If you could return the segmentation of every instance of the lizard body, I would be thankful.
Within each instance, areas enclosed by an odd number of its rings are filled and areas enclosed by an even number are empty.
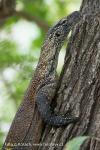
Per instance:
[[[36,101],[38,108],[39,111],[43,119],[47,124],[55,126],[60,126],[67,125],[67,124],[76,122],[78,119],[78,117],[73,117],[66,115],[56,115],[51,111],[50,104],[52,99],[53,99],[57,85],[56,75],[56,71],[58,60],[58,58],[59,52],[68,34],[74,25],[78,22],[80,18],[80,14],[79,12],[75,12],[71,14],[71,15],[66,18],[66,17],[60,21],[52,28],[51,29],[48,34],[49,35],[44,43],[43,48],[43,53],[45,53],[40,56],[42,56],[41,59],[43,59],[44,63],[43,64],[47,63],[45,67],[46,71],[44,75],[45,79],[44,81],[38,90],[36,96]],[[45,54],[49,55],[46,58]],[[42,62],[41,60],[40,63]]]
[[[39,111],[44,121],[48,124],[56,126],[61,126],[76,122],[78,117],[74,117],[74,118],[61,115],[57,115],[53,114],[50,108],[50,104],[52,99],[54,95],[57,84],[56,75],[56,71],[58,59],[59,52],[68,34],[74,25],[79,21],[80,17],[80,13],[78,12],[73,12],[72,14],[67,17],[66,17],[61,20],[54,26],[50,29],[48,33],[44,43],[41,49],[41,52],[38,65],[37,66],[34,76],[31,81],[26,93],[23,101],[15,117],[10,129],[7,137],[5,141],[4,148],[7,142],[14,143],[23,142],[25,138],[26,138],[31,126],[34,114],[35,105],[35,101],[36,101],[38,108]]]

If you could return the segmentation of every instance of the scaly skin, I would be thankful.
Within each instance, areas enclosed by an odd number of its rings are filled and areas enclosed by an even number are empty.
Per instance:
[[[34,125],[38,126],[38,119],[37,122],[33,122],[34,110],[36,109],[35,105],[35,101],[36,101],[38,108],[39,111],[44,121],[48,124],[56,126],[61,126],[76,122],[77,121],[77,117],[73,117],[75,118],[65,116],[57,115],[53,114],[50,108],[50,104],[52,99],[54,95],[57,84],[56,75],[56,71],[58,60],[58,58],[59,52],[68,34],[72,28],[80,19],[80,13],[78,12],[73,12],[72,14],[67,17],[66,17],[61,20],[54,26],[50,29],[48,33],[45,41],[42,47],[39,62],[36,69],[34,76],[31,81],[26,93],[23,101],[14,119],[5,142],[6,143],[22,143],[27,141],[28,142],[32,142],[31,137],[30,140],[26,140],[28,139],[28,133],[34,130],[30,129],[33,123]],[[4,149],[6,146],[6,144],[4,144]],[[17,149],[13,148],[13,150]]]

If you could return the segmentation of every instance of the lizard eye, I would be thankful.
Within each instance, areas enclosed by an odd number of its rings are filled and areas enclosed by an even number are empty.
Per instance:
[[[65,24],[66,22],[65,18],[63,21],[62,19],[62,24]]]

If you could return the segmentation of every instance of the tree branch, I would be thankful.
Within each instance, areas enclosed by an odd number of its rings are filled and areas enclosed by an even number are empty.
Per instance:
[[[1,0],[0,3],[0,22],[1,22],[5,19],[7,18],[15,15],[16,16],[21,17],[29,21],[33,21],[42,29],[46,32],[48,31],[49,27],[49,25],[44,21],[37,17],[27,13],[28,12],[21,11],[23,10],[19,11],[15,10],[15,6],[16,6],[15,2],[17,1],[14,0]]]
[[[1,0],[0,3],[0,20],[4,19],[12,15],[14,11],[16,4],[15,5],[16,1],[14,0]]]
[[[39,18],[37,18],[37,17],[27,13],[23,11],[15,11],[14,14],[15,16],[22,17],[27,20],[29,21],[33,21],[41,28],[46,32],[47,32],[49,28],[48,24]]]

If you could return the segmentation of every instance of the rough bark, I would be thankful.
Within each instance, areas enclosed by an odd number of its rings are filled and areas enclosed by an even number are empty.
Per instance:
[[[43,125],[41,118],[36,108],[34,111],[34,120],[30,127],[30,129],[25,142],[32,140],[38,142],[46,144],[42,146],[37,147],[33,147],[33,149],[44,150],[48,149],[49,150],[62,150],[66,142],[70,139],[79,135],[88,135],[92,137],[100,138],[100,122],[99,124],[100,116],[100,61],[100,14],[99,16],[100,8],[100,0],[83,0],[82,4],[81,9],[83,16],[79,24],[75,27],[73,31],[67,47],[66,49],[66,53],[64,65],[62,71],[59,82],[59,85],[54,99],[57,103],[56,112],[63,114],[65,114],[68,110],[70,108],[73,115],[81,116],[79,122],[72,126],[72,124],[62,128],[57,128],[45,125]],[[82,149],[87,150],[100,150],[100,142],[92,138],[91,141],[87,141],[83,146],[82,144]],[[38,120],[38,126],[34,126],[34,122]],[[55,146],[51,146],[54,144],[59,144]],[[33,139],[34,136],[34,140]]]

